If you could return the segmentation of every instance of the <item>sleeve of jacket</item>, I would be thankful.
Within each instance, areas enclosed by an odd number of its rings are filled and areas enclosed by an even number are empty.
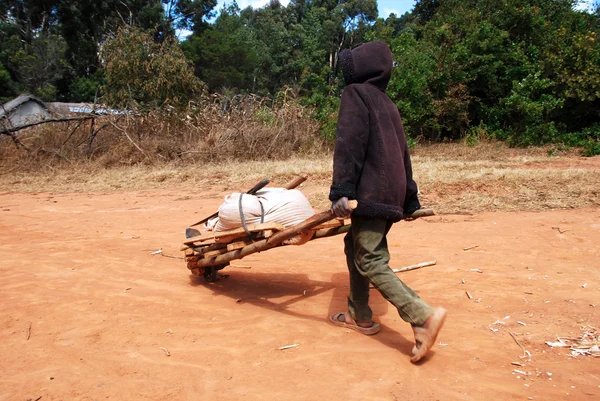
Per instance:
[[[333,175],[333,180],[330,191],[329,200],[335,201],[343,197],[356,200],[357,192],[357,186],[363,166],[365,158],[369,136],[369,112],[356,87],[352,85],[346,88],[342,95],[337,128],[337,133],[334,152]]]
[[[418,187],[416,183],[413,178],[411,161],[408,144],[404,134],[405,147],[404,154],[404,164],[406,175],[406,184],[407,182],[405,201],[403,207],[404,215],[408,215],[412,213],[421,208],[421,205],[418,198]]]

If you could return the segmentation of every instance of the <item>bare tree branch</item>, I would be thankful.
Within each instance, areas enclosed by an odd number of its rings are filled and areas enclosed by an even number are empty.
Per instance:
[[[102,116],[90,115],[89,116],[79,117],[69,117],[48,119],[28,124],[21,126],[2,129],[0,133],[1,134],[11,135],[10,134],[26,128],[48,123],[60,122],[73,121],[86,120],[98,118]]]
[[[146,157],[147,157],[146,153],[136,144],[128,134],[126,130],[118,126],[114,123],[111,120],[110,123],[111,124],[118,130],[121,131],[134,146]]]

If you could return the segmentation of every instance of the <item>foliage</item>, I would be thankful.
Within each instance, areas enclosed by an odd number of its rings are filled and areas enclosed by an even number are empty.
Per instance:
[[[19,81],[24,87],[28,91],[35,94],[44,100],[54,100],[57,92],[56,87],[56,83],[61,79],[63,74],[69,67],[64,58],[67,47],[66,43],[61,36],[50,34],[51,35],[34,38],[29,45],[28,45],[9,56],[9,64],[13,66]]]
[[[244,26],[237,7],[233,5],[222,10],[214,24],[208,27],[200,34],[194,34],[182,43],[183,50],[189,60],[194,64],[196,73],[209,87],[217,90],[227,87],[231,87],[256,92],[256,85],[258,78],[260,65],[256,39],[253,31]]]
[[[340,92],[344,89],[338,63],[339,52],[370,40],[384,40],[391,46],[396,63],[387,92],[400,109],[410,142],[462,140],[471,145],[484,137],[506,141],[513,146],[530,146],[557,143],[584,148],[584,154],[598,153],[598,128],[600,124],[600,14],[598,6],[586,11],[576,9],[577,0],[417,0],[412,12],[378,19],[377,0],[290,0],[286,7],[274,0],[262,7],[240,9],[234,0],[215,13],[216,0],[10,0],[0,4],[0,98],[8,98],[26,90],[48,99],[91,101],[100,96],[115,105],[150,109],[165,102],[182,105],[197,98],[203,81],[209,93],[233,99],[240,94],[257,94],[277,102],[282,93],[291,94],[311,110],[312,118],[320,124],[322,137],[334,139]],[[267,110],[258,108],[253,111],[267,125],[275,121]],[[184,28],[191,33],[179,43],[175,39],[175,33]]]
[[[566,0],[510,0],[503,2],[487,0],[418,1],[411,15],[404,16],[400,29],[395,16],[376,22],[370,38],[386,40],[391,46],[399,66],[394,72],[388,92],[401,111],[409,134],[434,140],[467,138],[467,143],[473,143],[483,128],[487,136],[505,140],[517,146],[539,145],[550,142],[567,142],[574,146],[593,147],[588,128],[599,123],[600,45],[597,40],[600,20],[598,15],[574,10],[575,1]]]
[[[116,35],[104,44],[101,57],[105,60],[106,80],[107,84],[104,91],[105,100],[110,106],[147,109],[156,107],[165,103],[179,105],[187,103],[202,90],[201,81],[195,76],[181,49],[171,38],[159,43],[155,42],[151,34],[140,29],[129,27],[119,28]]]

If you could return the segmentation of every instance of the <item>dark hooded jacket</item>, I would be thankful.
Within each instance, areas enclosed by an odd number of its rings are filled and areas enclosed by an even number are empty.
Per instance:
[[[334,155],[333,180],[329,197],[332,202],[344,197],[358,200],[358,208],[354,211],[354,215],[380,218],[396,222],[402,219],[404,214],[409,214],[420,208],[417,192],[417,186],[412,177],[412,168],[406,139],[399,112],[396,106],[385,93],[392,72],[393,62],[391,51],[385,42],[369,42],[350,51],[346,50],[340,54],[340,63],[347,86],[343,92],[340,106]]]

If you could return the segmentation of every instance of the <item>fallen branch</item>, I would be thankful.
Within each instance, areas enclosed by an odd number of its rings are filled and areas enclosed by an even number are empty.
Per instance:
[[[77,130],[85,120],[80,120],[75,127],[70,133],[60,146],[59,151],[60,153],[60,151],[72,137]]]
[[[30,339],[31,333],[31,326],[32,326],[31,322],[30,322],[27,329],[27,336],[26,340],[28,341]]]
[[[14,133],[8,132],[3,132],[0,134],[4,134],[9,136],[15,145],[18,150],[20,145],[22,147],[29,152],[30,150],[27,146],[22,143]]]
[[[0,131],[0,134],[6,134],[8,135],[23,129],[43,124],[50,123],[58,122],[77,121],[93,119],[100,117],[101,116],[88,115],[90,116],[78,117],[69,117],[48,119],[16,127],[7,128]]]
[[[531,356],[530,355],[530,354],[524,347],[517,339],[515,335],[511,332],[509,332],[509,334],[513,339],[518,346],[522,349],[524,353],[523,357]]]
[[[422,262],[418,264],[408,266],[400,268],[394,269],[392,269],[392,272],[396,273],[400,273],[418,269],[429,266],[435,265],[438,262],[435,260],[432,261]],[[373,289],[377,288],[376,287],[372,285],[368,288]],[[345,226],[341,228],[348,227],[350,226]]]
[[[293,344],[291,345],[284,346],[279,348],[279,350],[284,350],[297,347],[301,344]]]
[[[424,262],[404,267],[391,270],[395,273],[398,273],[405,272],[422,268],[434,265],[436,265],[437,261],[436,260],[431,261]]]
[[[147,157],[146,153],[134,142],[125,129],[121,128],[111,121],[110,120],[110,124],[114,126],[113,127],[122,132],[126,137],[134,146],[137,149],[146,157]]]
[[[163,347],[158,347],[165,352],[165,354],[167,357],[170,356],[170,352],[168,351],[169,350]]]
[[[473,246],[468,247],[464,248],[463,247],[463,251],[467,251],[471,249],[473,249],[479,247],[479,245],[475,245]]]

